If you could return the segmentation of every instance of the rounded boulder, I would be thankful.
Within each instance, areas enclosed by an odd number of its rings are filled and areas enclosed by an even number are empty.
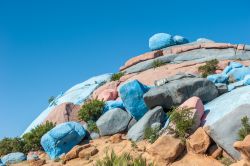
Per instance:
[[[174,45],[175,43],[171,35],[170,34],[162,33],[156,33],[158,34],[154,34],[151,38],[150,36],[149,43],[149,48],[152,50],[157,50],[167,47]]]

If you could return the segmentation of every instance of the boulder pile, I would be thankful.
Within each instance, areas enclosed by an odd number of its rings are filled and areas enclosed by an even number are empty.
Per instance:
[[[244,139],[239,141],[239,132],[242,128],[242,118],[246,117],[250,118],[250,61],[250,45],[241,44],[217,43],[209,39],[201,38],[191,43],[185,38],[178,35],[174,36],[164,33],[158,33],[149,38],[149,47],[151,51],[129,59],[120,69],[120,73],[116,75],[106,74],[92,78],[71,88],[54,99],[46,110],[41,113],[30,125],[24,133],[39,125],[48,121],[56,123],[56,126],[44,135],[41,140],[41,144],[47,156],[43,157],[34,152],[30,152],[27,156],[19,152],[9,154],[1,158],[0,165],[16,163],[28,159],[32,165],[56,164],[55,160],[62,159],[60,164],[73,165],[95,165],[97,160],[105,158],[107,149],[112,150],[118,155],[128,153],[135,157],[140,156],[146,159],[148,164],[152,162],[158,165],[190,166],[195,165],[199,166],[222,165],[250,165],[250,124],[248,130],[244,129]],[[98,110],[90,107],[88,115],[94,117],[91,121],[82,119],[78,115],[83,105],[92,100],[102,101],[104,105],[99,115],[97,114]],[[214,59],[218,59],[218,64],[209,70],[205,78],[199,70],[205,63]]]

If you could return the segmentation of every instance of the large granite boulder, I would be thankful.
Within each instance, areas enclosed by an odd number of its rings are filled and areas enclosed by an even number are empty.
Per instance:
[[[63,154],[68,152],[69,151],[76,145],[81,142],[81,140],[85,137],[86,133],[85,129],[84,128],[80,123],[74,122],[68,122],[58,125],[44,135],[41,139],[41,144],[46,153],[50,156],[51,159],[55,159],[59,157]]]
[[[100,87],[93,92],[92,98],[105,101],[114,100],[118,97],[118,93],[117,88],[120,83],[119,81],[113,81],[109,82]]]
[[[8,165],[18,163],[23,161],[26,160],[26,155],[20,152],[13,152],[15,153],[11,153],[6,155],[1,158],[2,163]]]
[[[49,105],[49,107],[42,112],[28,127],[24,132],[23,134],[27,133],[28,132],[35,127],[43,122],[48,115],[56,106],[66,102],[71,102],[71,103],[79,105],[84,104],[84,102],[90,98],[94,90],[96,89],[108,81],[109,81],[112,75],[111,73],[109,74],[104,74],[99,76],[93,77],[84,82],[81,83],[74,86],[64,93],[62,93],[55,98],[53,102]]]
[[[241,119],[245,116],[250,117],[250,111],[249,113],[250,103],[249,99],[250,95],[250,86],[239,88],[228,93],[222,95],[206,105],[205,104],[205,109],[209,112],[206,117],[204,127],[209,136],[221,147],[229,154],[235,159],[240,159],[240,154],[233,147],[233,143],[238,140],[238,132],[241,127]]]
[[[80,105],[76,105],[72,103],[62,103],[54,108],[48,115],[45,119],[44,122],[49,121],[54,123],[59,124],[66,122],[73,121],[79,122],[81,121],[78,117],[78,112],[81,108],[81,106]]]
[[[153,108],[157,106],[161,106],[166,109],[170,109],[173,106],[177,106],[181,104],[186,100],[191,97],[195,96],[199,97],[202,101],[204,103],[208,102],[212,100],[218,96],[218,91],[215,85],[210,81],[204,78],[182,78],[184,79],[180,79],[172,81],[171,81],[161,86],[155,87],[150,89],[144,96],[144,100],[148,108]]]
[[[138,141],[143,139],[144,137],[144,132],[146,128],[151,127],[151,125],[157,122],[161,123],[162,125],[165,122],[166,118],[166,114],[163,110],[162,107],[158,106],[160,107],[155,107],[154,109],[150,110],[136,123],[130,128],[127,134],[127,138],[132,140],[134,141]]]
[[[125,111],[121,109],[117,108],[108,111],[101,116],[97,121],[96,124],[99,130],[101,136],[117,134],[116,133],[122,132],[126,130],[130,121],[132,117]]]
[[[120,96],[127,111],[137,120],[139,120],[148,110],[148,109],[145,103],[144,104],[143,96],[150,88],[142,84],[138,81],[137,80],[133,80],[121,86],[119,89]]]
[[[157,50],[167,47],[174,45],[175,43],[171,35],[164,33],[156,33],[158,34],[154,34],[151,38],[150,36],[149,43],[149,48],[152,50]]]

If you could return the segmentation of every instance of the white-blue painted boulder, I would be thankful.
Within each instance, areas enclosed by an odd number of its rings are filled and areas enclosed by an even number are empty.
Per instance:
[[[151,38],[150,36],[149,43],[149,48],[152,50],[157,50],[167,47],[174,45],[175,43],[172,36],[170,34],[162,33],[156,33],[158,34],[154,34]]]
[[[106,82],[110,80],[112,74],[104,74],[99,76],[93,77],[89,79],[84,82],[78,84],[74,86],[65,92],[56,97],[55,99],[50,106],[41,113],[28,127],[23,134],[27,133],[28,132],[33,128],[42,123],[44,120],[48,115],[55,107],[55,106],[66,102],[70,102],[74,104],[83,104],[86,100],[90,98],[93,91],[102,85]]]
[[[50,157],[51,159],[55,159],[59,158],[62,154],[65,154],[71,150],[75,145],[79,144],[86,135],[86,131],[83,126],[79,123],[75,122],[67,122],[58,125],[42,136],[41,141],[40,141],[42,146],[45,151]]]
[[[205,109],[208,113],[204,119],[204,127],[209,135],[215,142],[232,156],[236,159],[239,159],[239,153],[233,149],[233,144],[238,138],[237,132],[241,125],[241,118],[246,115],[250,118],[250,110],[249,112],[250,104],[250,86],[245,86],[236,89],[230,92],[224,94],[213,100],[205,105]]]
[[[18,163],[23,161],[26,160],[26,155],[20,152],[13,152],[15,153],[11,153],[6,155],[1,158],[2,163],[6,165]]]

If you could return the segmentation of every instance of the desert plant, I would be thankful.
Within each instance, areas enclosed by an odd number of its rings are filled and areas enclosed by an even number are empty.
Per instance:
[[[160,60],[154,60],[152,64],[152,66],[154,69],[161,66],[165,65],[165,62],[164,62]]]
[[[173,132],[175,136],[179,138],[184,142],[185,142],[186,137],[190,132],[194,123],[194,121],[192,117],[192,114],[191,109],[193,108],[185,108],[179,107],[181,108],[172,108],[172,109],[168,114],[168,115],[170,119],[170,123],[174,125],[169,125],[168,128],[171,132]]]
[[[136,158],[133,158],[130,154],[126,153],[122,154],[121,156],[117,156],[112,149],[110,156],[107,151],[106,154],[106,155],[102,160],[98,160],[96,163],[96,166],[154,166],[154,164],[150,163],[151,164],[147,164],[146,159],[145,159],[140,156]]]
[[[48,102],[49,104],[53,102],[54,102],[55,98],[56,97],[52,96],[48,99]]]
[[[97,127],[96,123],[92,120],[91,120],[87,122],[87,128],[89,132],[95,132],[99,133],[99,129]]]
[[[114,73],[111,77],[111,81],[114,81],[119,80],[123,75],[124,77],[124,72],[117,72],[119,73]]]
[[[3,138],[0,142],[0,157],[7,154],[14,152],[21,152],[25,153],[28,152],[24,150],[24,146],[25,144],[23,140],[23,139],[17,137],[15,138]]]
[[[102,114],[105,103],[106,102],[95,99],[92,99],[94,100],[87,101],[82,107],[79,111],[78,113],[78,117],[82,120],[84,120],[85,122],[92,121],[90,120],[95,121],[102,115],[100,114]]]
[[[218,67],[219,66],[217,66],[219,62],[218,61],[217,59],[212,59],[214,60],[207,61],[205,65],[199,67],[198,70],[202,75],[203,78],[204,76],[204,78],[211,74],[214,74]]]
[[[239,140],[243,140],[246,136],[250,134],[250,129],[249,118],[246,116],[244,116],[241,120],[241,124],[242,126],[238,132],[238,134]]]
[[[152,144],[153,143],[158,139],[159,135],[160,127],[152,128],[153,127],[149,127],[145,129],[144,134],[144,138],[150,142]]]
[[[25,143],[24,146],[24,150],[26,151],[30,151],[43,150],[42,145],[41,147],[40,141],[42,136],[56,126],[55,125],[55,124],[47,121],[46,123],[39,125],[33,129],[29,132],[23,135],[23,137],[22,137]]]
[[[235,162],[232,160],[232,159],[224,157],[222,157],[218,159],[223,165],[228,166],[229,166]]]

